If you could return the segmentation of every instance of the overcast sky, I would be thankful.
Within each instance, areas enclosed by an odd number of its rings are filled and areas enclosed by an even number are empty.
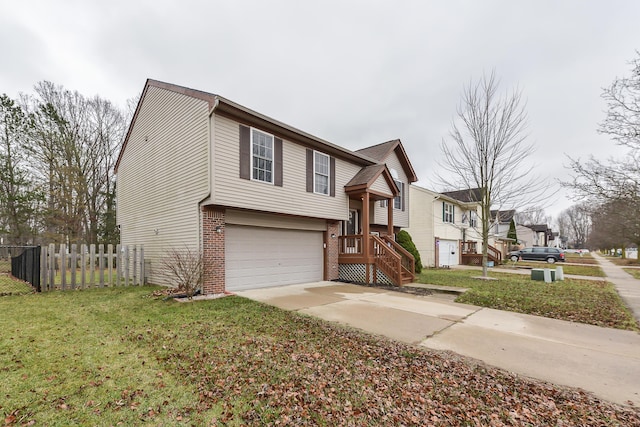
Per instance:
[[[88,96],[97,94],[124,107],[126,100],[139,94],[147,77],[218,94],[326,140],[353,150],[400,137],[419,177],[419,185],[440,191],[434,177],[441,168],[442,156],[440,144],[447,136],[464,86],[494,68],[505,91],[519,86],[526,101],[529,118],[529,141],[538,147],[531,161],[538,165],[537,174],[553,180],[568,175],[566,155],[583,158],[592,154],[600,158],[622,155],[626,152],[595,131],[607,108],[600,94],[615,78],[630,74],[629,62],[640,48],[640,0],[518,1],[314,1],[118,1],[58,1],[0,0],[0,38],[1,42],[0,92],[15,98],[19,92],[31,92],[34,84],[45,79]],[[560,190],[546,212],[554,216],[574,203]]]

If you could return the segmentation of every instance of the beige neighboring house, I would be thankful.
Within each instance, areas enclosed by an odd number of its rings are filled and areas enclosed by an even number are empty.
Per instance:
[[[215,293],[253,288],[336,279],[370,283],[405,283],[413,279],[413,258],[394,242],[394,233],[409,226],[410,194],[409,187],[417,178],[401,142],[393,140],[355,152],[321,139],[214,94],[153,80],[147,80],[117,161],[117,219],[123,244],[144,244],[146,259],[150,262],[148,281],[162,285],[164,279],[159,268],[167,250],[187,247],[200,250],[206,264],[203,293]]]
[[[410,226],[408,230],[420,254],[424,266],[439,267],[463,264],[472,264],[477,265],[481,263],[481,247],[482,243],[481,232],[481,210],[480,206],[481,194],[480,189],[463,190],[439,193],[414,185],[410,189],[410,196],[412,203],[410,213]],[[500,255],[496,254],[489,260],[499,261]]]

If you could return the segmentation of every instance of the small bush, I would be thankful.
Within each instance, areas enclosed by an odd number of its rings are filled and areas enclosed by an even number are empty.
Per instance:
[[[166,255],[162,260],[161,268],[165,276],[172,286],[178,291],[184,293],[190,300],[196,292],[202,288],[204,269],[204,264],[202,255],[199,251],[186,247],[182,249],[177,249],[173,248],[167,251]]]
[[[396,241],[406,250],[412,254],[415,260],[415,273],[419,274],[422,270],[422,265],[420,255],[409,233],[404,230],[400,230],[396,235]]]

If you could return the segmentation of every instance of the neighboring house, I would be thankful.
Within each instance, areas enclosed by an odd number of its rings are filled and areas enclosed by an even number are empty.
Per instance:
[[[530,247],[534,246],[534,243],[536,238],[536,234],[532,229],[527,226],[521,225],[517,225],[516,227],[517,241],[517,245],[522,248],[526,247]]]
[[[168,249],[197,248],[202,252],[205,265],[204,294],[252,288],[335,279],[399,284],[414,279],[409,271],[413,259],[394,242],[392,234],[409,225],[410,193],[407,188],[417,177],[400,141],[394,140],[355,152],[323,140],[216,95],[149,79],[145,86],[117,161],[117,219],[123,244],[143,244],[149,265],[149,282],[163,284],[161,265]]]
[[[549,246],[549,243],[553,236],[552,231],[546,224],[536,224],[527,226],[534,231],[535,235],[534,239],[533,246],[540,246],[545,247]]]
[[[482,242],[481,233],[482,229],[481,218],[481,193],[480,189],[463,190],[439,193],[414,185],[410,189],[412,203],[410,213],[410,226],[408,230],[420,254],[424,265],[435,267],[458,265],[462,263],[469,264],[477,264],[481,262]],[[498,261],[499,255],[495,254],[497,258],[491,260]]]
[[[509,231],[510,225],[512,220],[515,221],[516,210],[491,210],[491,221],[492,225],[490,230],[490,234],[498,238],[506,238]],[[517,227],[517,221],[516,224]]]

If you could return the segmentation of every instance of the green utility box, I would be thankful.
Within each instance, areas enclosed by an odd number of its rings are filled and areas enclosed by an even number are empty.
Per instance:
[[[539,269],[532,269],[531,272],[531,280],[542,281],[544,281],[544,270],[546,269],[542,269],[538,268]],[[549,269],[549,270],[551,274],[551,281],[555,281],[556,271],[554,270]]]

